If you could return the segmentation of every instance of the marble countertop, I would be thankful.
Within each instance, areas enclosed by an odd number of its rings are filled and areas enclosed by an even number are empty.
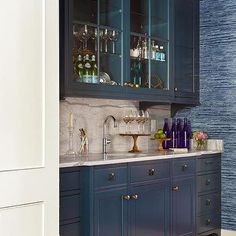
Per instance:
[[[166,152],[144,152],[136,154],[132,153],[112,153],[104,156],[104,154],[89,154],[88,156],[76,157],[76,158],[65,156],[60,156],[60,168],[66,167],[85,166],[93,166],[111,164],[115,164],[132,162],[145,161],[155,160],[166,159],[179,158],[183,157],[198,156],[209,154],[212,154],[221,153],[221,151],[190,151],[186,153],[175,153],[168,151],[164,151]]]

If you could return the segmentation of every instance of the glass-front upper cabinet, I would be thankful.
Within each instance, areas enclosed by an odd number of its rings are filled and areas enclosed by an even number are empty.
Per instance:
[[[123,63],[121,50],[123,34],[122,17],[123,8],[122,1],[120,0],[73,0],[72,15],[73,47],[72,51],[73,63],[73,81],[80,83],[82,83],[116,85],[120,85],[122,78],[122,63]]]
[[[130,72],[130,79],[125,84],[128,86],[137,88],[141,87],[148,88],[153,88],[163,90],[169,90],[169,0],[130,0]]]

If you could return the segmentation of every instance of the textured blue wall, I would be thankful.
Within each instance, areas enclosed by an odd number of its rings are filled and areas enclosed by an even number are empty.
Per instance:
[[[225,151],[223,155],[222,176],[223,193],[222,200],[222,213],[223,229],[229,229],[236,230],[236,0],[203,0],[201,3],[201,30],[200,34],[201,38],[200,45],[200,70],[201,84],[200,86],[201,106],[178,113],[178,116],[187,116],[191,118],[194,130],[203,130],[209,133],[210,137],[215,138],[224,139],[225,145]]]

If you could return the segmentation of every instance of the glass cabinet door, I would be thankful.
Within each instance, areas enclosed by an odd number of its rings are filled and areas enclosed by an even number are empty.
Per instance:
[[[163,90],[169,90],[169,0],[130,0],[130,27],[131,31],[130,36],[130,80],[126,84],[127,86],[136,88],[140,87],[149,88],[153,88]]]
[[[122,61],[121,49],[123,33],[122,24],[122,0],[115,1],[109,0],[73,0],[73,57],[73,81],[83,83],[114,85],[120,85],[122,77],[121,65]]]

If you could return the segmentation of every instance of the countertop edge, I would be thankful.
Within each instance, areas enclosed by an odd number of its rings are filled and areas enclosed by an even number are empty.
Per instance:
[[[218,154],[222,153],[222,151],[197,151],[199,152],[181,153],[177,153],[160,155],[150,154],[150,157],[147,153],[147,156],[121,158],[105,160],[104,159],[98,160],[94,160],[81,161],[83,160],[77,161],[79,160],[65,162],[61,162],[59,165],[60,168],[72,167],[83,166],[93,166],[106,165],[127,163],[134,162],[150,161],[155,160],[164,160],[171,159],[188,157],[195,156],[201,156],[205,155]]]

